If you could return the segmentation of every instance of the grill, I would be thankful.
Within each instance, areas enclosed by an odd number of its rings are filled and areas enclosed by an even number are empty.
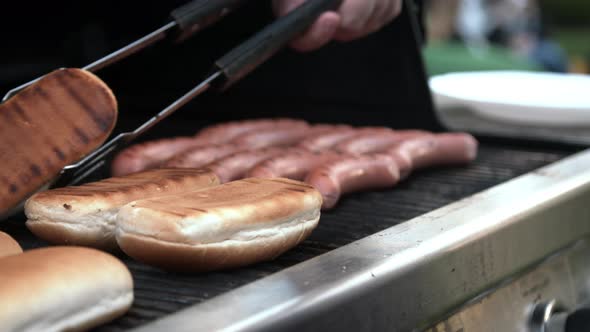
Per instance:
[[[523,129],[508,130],[501,125],[485,131],[460,117],[454,128],[473,130],[484,135],[477,160],[466,167],[439,168],[417,172],[391,190],[355,194],[344,197],[333,211],[323,213],[318,227],[306,241],[275,260],[235,270],[197,275],[171,274],[134,261],[120,253],[116,254],[131,270],[135,285],[135,300],[130,311],[117,320],[99,327],[95,331],[212,331],[216,330],[255,331],[352,330],[356,331],[407,330],[459,331],[466,326],[456,322],[467,317],[484,331],[495,331],[493,323],[480,326],[481,308],[471,316],[461,316],[474,302],[534,266],[590,234],[588,197],[590,193],[590,153],[575,154],[587,139],[553,138],[538,140],[538,135],[522,135]],[[441,129],[426,86],[418,46],[419,32],[412,15],[411,1],[406,1],[402,14],[384,31],[401,43],[384,48],[378,35],[350,44],[340,44],[311,56],[288,53],[274,58],[223,95],[204,95],[142,138],[149,139],[193,134],[199,128],[210,123],[248,118],[278,116],[303,118],[311,122],[348,123],[355,125],[386,125],[395,128]],[[116,132],[129,131],[192,84],[220,54],[260,28],[263,21],[253,4],[211,28],[211,34],[201,34],[183,46],[165,45],[159,50],[149,50],[124,65],[106,69],[99,74],[112,87],[120,100],[121,113]],[[25,249],[48,246],[27,231],[22,214],[0,223],[0,229],[14,236]],[[529,303],[563,297],[563,292],[544,292],[547,283],[533,287],[532,297],[502,304]],[[292,94],[308,76],[301,66],[316,74],[307,88],[320,94],[306,99]],[[347,54],[358,66],[345,69],[323,66],[341,54]],[[191,46],[206,53],[202,46],[219,42],[222,47],[205,54],[198,65],[192,62]],[[575,300],[568,298],[572,307],[590,298],[590,288],[571,286],[579,291]],[[237,34],[233,20],[240,16],[249,18]],[[374,53],[386,59],[396,57],[399,68],[387,61],[372,61]],[[356,83],[334,88],[330,82],[349,80]],[[157,63],[178,63],[177,68],[154,68]],[[565,273],[555,280],[584,280]],[[402,84],[388,87],[388,78],[395,76]],[[223,31],[234,31],[227,39],[213,37]],[[273,78],[276,71],[288,78],[277,83]],[[516,294],[511,285],[502,292]],[[506,331],[516,327],[507,319]],[[519,306],[513,313],[528,312]],[[192,64],[184,69],[183,59]],[[378,100],[379,96],[398,96]],[[188,116],[203,109],[208,111]]]
[[[380,192],[362,193],[346,197],[334,211],[323,213],[319,226],[307,241],[274,261],[223,273],[209,273],[197,276],[170,274],[133,261],[123,255],[118,255],[131,270],[135,281],[135,301],[130,311],[120,319],[101,327],[96,331],[121,331],[145,324],[189,306],[206,301],[211,298],[294,265],[348,244],[495,185],[563,158],[572,152],[565,150],[529,149],[489,144],[483,144],[476,162],[467,167],[432,170],[417,173],[394,189]],[[28,249],[47,245],[31,235],[24,225],[24,218],[20,217],[3,224],[3,228],[18,239],[24,249]]]

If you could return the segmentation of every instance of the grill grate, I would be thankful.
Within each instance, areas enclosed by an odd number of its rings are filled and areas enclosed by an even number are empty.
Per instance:
[[[296,248],[273,261],[233,271],[195,275],[170,274],[133,261],[122,255],[118,256],[132,269],[135,285],[135,301],[132,308],[125,316],[97,329],[97,331],[122,331],[151,321],[256,280],[283,269],[357,240],[427,212],[565,157],[570,152],[507,148],[483,143],[476,162],[467,167],[447,168],[418,172],[393,190],[355,194],[344,198],[334,211],[323,213],[320,224],[309,239]],[[34,238],[23,225],[22,215],[0,225],[0,229],[14,236],[25,249],[46,246],[43,242]]]

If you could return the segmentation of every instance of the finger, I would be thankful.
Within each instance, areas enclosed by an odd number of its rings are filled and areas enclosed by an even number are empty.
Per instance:
[[[291,47],[299,51],[304,52],[315,50],[323,46],[331,41],[340,26],[341,19],[339,14],[332,12],[327,12],[322,14],[302,36],[291,42]]]
[[[392,0],[388,1],[383,1],[381,5],[376,8],[371,22],[369,23],[365,32],[368,34],[372,33],[380,29],[384,26],[391,22],[394,18],[398,16],[401,10],[401,0]]]
[[[370,20],[376,5],[375,0],[348,0],[343,2],[343,3],[339,10],[342,17],[341,26],[334,38],[341,41],[349,41],[356,38],[362,37],[364,34],[366,26]]]
[[[278,17],[283,16],[295,9],[305,2],[305,0],[273,0],[273,10],[276,16]]]

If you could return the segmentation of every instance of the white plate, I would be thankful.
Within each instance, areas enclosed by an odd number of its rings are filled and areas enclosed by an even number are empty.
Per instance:
[[[429,82],[437,107],[444,109],[455,106],[465,106],[484,116],[520,124],[532,124],[562,126],[590,126],[590,75],[541,73],[518,71],[482,71],[447,74],[432,77]]]

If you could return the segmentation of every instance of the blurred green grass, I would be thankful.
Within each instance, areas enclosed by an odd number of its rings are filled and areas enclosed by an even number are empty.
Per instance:
[[[521,58],[502,48],[493,46],[483,49],[470,49],[463,44],[450,42],[452,43],[430,43],[423,51],[427,72],[431,76],[452,72],[491,70],[516,70],[537,71],[542,69],[525,59]]]
[[[566,27],[554,26],[551,31],[551,35],[564,49],[569,56],[581,56],[590,59],[590,26],[584,27]]]
[[[570,60],[570,70],[590,73],[590,0],[539,0],[544,21],[548,25],[549,37],[563,48]],[[449,72],[481,70],[498,70],[507,69],[536,71],[541,69],[527,59],[521,58],[502,48],[493,46],[479,51],[472,50],[459,43],[449,42],[436,43],[431,42],[424,49],[424,56],[428,74],[432,76]]]
[[[562,27],[569,26],[584,26],[588,27],[590,23],[590,1],[586,0],[539,0],[543,16],[547,18],[549,23],[554,26],[558,26]]]
[[[551,0],[539,0],[542,12],[546,22],[549,26],[550,36],[562,46],[569,56],[581,57],[590,60],[590,0],[567,0],[563,1]]]

